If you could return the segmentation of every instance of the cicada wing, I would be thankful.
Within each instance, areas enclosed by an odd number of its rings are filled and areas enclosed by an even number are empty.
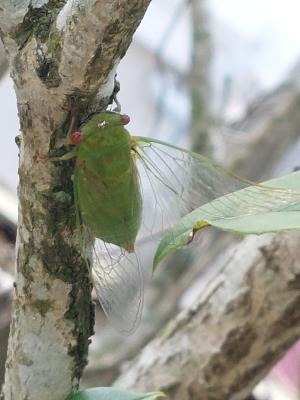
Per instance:
[[[278,210],[289,205],[294,201],[299,203],[299,193],[292,190],[268,187],[244,179],[228,171],[213,161],[201,155],[154,139],[139,137],[133,137],[133,147],[137,155],[137,162],[143,185],[145,214],[144,219],[143,234],[147,236],[147,230],[151,232],[165,232],[187,214],[201,206],[225,195],[232,194],[224,198],[225,206],[220,210],[214,210],[218,215],[226,212],[226,216],[234,216],[238,213],[250,214],[273,210]],[[249,187],[241,195],[237,190]]]
[[[134,148],[137,154],[137,163],[142,185],[144,208],[145,212],[143,218],[143,235],[147,236],[148,232],[155,233],[160,231],[164,232],[176,223],[183,216],[204,204],[218,197],[249,185],[249,183],[228,172],[212,161],[198,154],[175,147],[159,141],[155,141],[148,138],[134,137],[132,141],[136,144]]]
[[[138,257],[135,252],[129,253],[120,247],[105,243],[97,238],[94,245],[93,264],[93,272],[94,286],[100,303],[106,315],[117,331],[124,335],[130,335],[136,330],[140,322],[143,306],[143,278]]]

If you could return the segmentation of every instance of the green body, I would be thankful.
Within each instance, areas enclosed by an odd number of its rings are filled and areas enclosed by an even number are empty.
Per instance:
[[[74,177],[75,193],[79,206],[80,217],[83,221],[93,232],[96,237],[106,242],[120,246],[130,252],[134,250],[134,244],[141,222],[142,202],[139,182],[139,178],[131,148],[131,138],[121,121],[119,114],[111,113],[101,113],[93,116],[90,121],[86,123],[82,129],[84,140],[77,145],[77,156],[75,173]]]
[[[299,179],[297,173],[293,174],[294,188],[290,183],[285,186],[279,181],[259,185],[252,184],[230,173],[214,162],[200,155],[157,140],[143,137],[131,137],[124,126],[129,120],[129,116],[106,112],[94,115],[82,128],[82,132],[72,132],[71,142],[77,145],[75,149],[59,159],[64,161],[76,156],[76,166],[74,176],[74,190],[77,215],[90,229],[96,238],[119,247],[110,251],[110,246],[94,246],[93,275],[95,290],[105,313],[117,329],[126,335],[132,333],[139,324],[143,303],[143,278],[138,259],[133,249],[142,219],[142,202],[139,177],[136,166],[136,159],[146,176],[143,193],[147,193],[147,184],[153,192],[146,210],[149,215],[151,233],[168,230],[159,245],[154,258],[154,268],[168,255],[190,243],[196,232],[205,226],[212,225],[221,229],[242,233],[262,233],[286,229],[300,229],[300,215],[298,210],[300,202]],[[124,256],[124,249],[131,253]]]

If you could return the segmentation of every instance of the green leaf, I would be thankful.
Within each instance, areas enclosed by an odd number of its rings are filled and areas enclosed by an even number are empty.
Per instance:
[[[159,398],[166,397],[162,392],[154,392],[142,394],[143,393],[134,393],[110,387],[96,387],[94,388],[86,389],[70,395],[66,400],[155,400]]]
[[[193,211],[185,216],[167,232],[161,241],[157,249],[154,259],[153,266],[154,271],[157,266],[165,257],[187,245],[192,240],[194,232],[208,226],[213,226],[223,230],[241,234],[259,234],[273,232],[292,230],[300,230],[300,171],[262,183],[261,185],[253,185],[217,198]]]

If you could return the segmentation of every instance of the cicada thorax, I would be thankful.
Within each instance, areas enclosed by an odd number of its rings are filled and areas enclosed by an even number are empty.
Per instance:
[[[78,201],[80,213],[82,220],[92,231],[96,237],[106,242],[117,245],[130,252],[134,250],[134,244],[141,223],[142,201],[140,190],[139,179],[134,159],[131,154],[130,136],[122,124],[116,124],[114,120],[108,119],[106,114],[98,114],[88,123],[84,129],[85,140],[79,144],[74,183]]]

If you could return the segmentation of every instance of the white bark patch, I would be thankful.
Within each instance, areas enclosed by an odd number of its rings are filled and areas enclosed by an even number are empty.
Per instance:
[[[120,61],[119,57],[114,63],[114,65],[108,76],[108,77],[105,83],[100,87],[99,92],[99,96],[102,98],[110,97],[114,89],[115,81],[114,79],[116,74],[116,71]]]
[[[68,20],[71,16],[76,3],[76,0],[69,0],[64,6],[61,10],[57,17],[56,22],[56,26],[58,30],[60,30],[64,31],[67,25]]]
[[[40,8],[44,5],[48,3],[48,0],[31,0],[31,6],[34,8]]]
[[[69,0],[64,6],[61,10],[57,17],[56,22],[56,26],[58,30],[65,31],[66,27],[67,27],[68,21],[72,15],[83,11],[89,6],[96,2],[94,1],[96,0]]]
[[[42,393],[45,400],[56,398],[55,393],[65,393],[67,396],[71,383],[71,378],[70,374],[64,373],[58,368],[55,367],[62,364],[66,370],[72,370],[73,362],[73,358],[66,353],[66,348],[68,344],[66,341],[67,337],[63,334],[67,327],[62,327],[61,333],[55,326],[63,322],[56,320],[54,313],[48,313],[47,319],[43,319],[38,313],[35,317],[31,313],[25,314],[20,315],[19,323],[21,323],[26,330],[26,335],[21,338],[20,344],[22,351],[19,357],[17,366],[18,372],[18,377],[21,384],[19,386],[23,393],[20,394],[20,398],[26,398],[30,392],[30,399],[39,399]],[[47,362],[45,362],[45,351],[47,354]],[[68,330],[71,331],[71,325]]]

